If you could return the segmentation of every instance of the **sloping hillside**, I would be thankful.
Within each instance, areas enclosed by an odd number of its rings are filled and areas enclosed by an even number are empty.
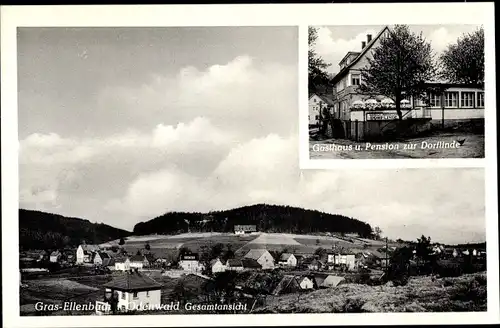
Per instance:
[[[31,210],[19,209],[19,227],[20,249],[37,249],[58,248],[68,246],[75,246],[84,241],[89,244],[100,243],[130,235],[130,232],[104,224],[91,223],[90,221],[77,218],[65,217],[60,215]]]
[[[412,277],[406,286],[393,286],[391,282],[381,286],[373,286],[357,284],[344,284],[334,288],[322,289],[300,295],[296,294],[290,294],[267,299],[266,304],[256,308],[253,313],[341,313],[350,312],[354,313],[371,312],[443,312],[486,311],[486,271],[457,277],[443,278],[433,278],[429,276]]]
[[[258,231],[292,233],[336,232],[343,233],[357,233],[361,236],[368,237],[372,231],[371,226],[364,222],[338,214],[332,214],[289,206],[258,204],[229,210],[206,213],[196,213],[172,212],[164,214],[149,221],[136,224],[133,231],[136,235],[143,235],[155,233],[162,234],[173,234],[187,232],[205,232],[209,231],[228,232],[234,230],[234,225],[245,224],[257,225]]]

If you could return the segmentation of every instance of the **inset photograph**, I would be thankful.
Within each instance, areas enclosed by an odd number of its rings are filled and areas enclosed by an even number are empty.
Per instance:
[[[371,26],[312,26],[308,27],[309,39],[308,67],[309,71],[308,91],[309,159],[362,159],[485,158],[485,86],[484,82],[485,62],[484,28],[480,25],[402,25]]]

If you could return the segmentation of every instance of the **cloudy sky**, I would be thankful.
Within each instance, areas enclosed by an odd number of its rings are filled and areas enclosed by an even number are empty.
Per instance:
[[[318,37],[315,48],[318,54],[323,57],[325,61],[332,64],[328,69],[329,72],[335,73],[339,73],[339,63],[349,51],[357,52],[361,51],[361,43],[367,39],[366,35],[371,33],[374,38],[385,26],[383,25],[352,25],[350,26],[318,26]],[[449,44],[454,42],[465,33],[469,33],[475,31],[481,25],[467,25],[413,25],[409,26],[412,31],[416,33],[422,32],[423,37],[430,42],[433,50],[436,55],[440,54],[446,49]]]
[[[414,239],[423,233],[443,242],[483,241],[485,237],[484,202],[484,171],[479,169],[449,169],[300,171],[298,166],[297,31],[295,27],[165,28],[18,29],[20,176],[20,207],[79,217],[131,230],[136,223],[170,211],[210,211],[263,202],[298,206],[351,216],[380,227],[391,238]]]

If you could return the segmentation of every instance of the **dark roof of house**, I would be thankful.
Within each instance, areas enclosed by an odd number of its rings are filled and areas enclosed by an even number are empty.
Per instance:
[[[216,259],[212,259],[210,262],[210,266],[212,266],[218,262],[222,263],[222,261],[218,258],[214,258]]]
[[[339,73],[334,76],[332,80],[332,83],[336,83],[344,77],[351,67],[359,61],[362,57],[373,45],[376,41],[384,33],[387,28],[388,30],[388,26],[385,26],[363,49],[358,55],[356,55],[358,56],[342,69],[341,69]],[[346,55],[347,56],[350,52]]]
[[[285,275],[281,280],[273,291],[272,294],[274,295],[278,295],[288,291],[288,292],[301,290],[298,282],[294,275]]]
[[[257,261],[257,260],[250,258],[243,258],[241,261],[244,268],[262,268],[262,267]]]
[[[349,51],[342,59],[339,63],[339,66],[348,56],[353,55],[360,56],[358,55],[362,52],[357,52]]]
[[[129,271],[122,274],[118,276],[110,282],[103,285],[106,288],[128,291],[139,290],[150,290],[159,289],[163,286],[151,278],[141,273],[133,271]]]
[[[98,245],[85,244],[81,244],[83,245],[80,245],[84,251],[90,252],[94,252],[99,250],[100,249]]]
[[[142,255],[134,255],[130,257],[130,261],[135,262],[143,262],[145,257]]]
[[[248,258],[252,258],[256,260],[258,260],[264,254],[269,251],[265,250],[267,249],[252,249],[243,257]]]
[[[320,94],[314,93],[310,95],[309,98],[310,100],[313,96],[317,96],[318,97],[327,104],[331,106],[333,106],[335,103],[333,95],[327,94]]]
[[[50,253],[50,256],[57,256],[61,255],[61,252],[57,250],[58,251],[54,251]]]
[[[104,252],[98,252],[99,256],[100,254],[101,259],[108,259],[112,257],[108,254],[109,253]]]
[[[281,261],[286,261],[294,254],[288,253],[283,253],[282,255],[281,253],[280,260]]]
[[[227,264],[227,266],[232,267],[242,267],[243,265],[242,261],[239,259],[228,259]]]
[[[322,263],[317,259],[312,257],[308,257],[310,258],[305,258],[302,263],[303,264],[307,265],[312,264],[318,264]]]

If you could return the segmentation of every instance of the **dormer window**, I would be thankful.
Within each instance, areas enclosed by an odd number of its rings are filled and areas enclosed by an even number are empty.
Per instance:
[[[353,74],[351,77],[351,84],[357,86],[361,85],[360,84],[360,75],[358,74]]]

